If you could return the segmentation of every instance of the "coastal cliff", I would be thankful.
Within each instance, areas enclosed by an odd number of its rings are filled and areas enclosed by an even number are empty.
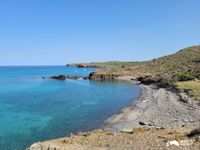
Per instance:
[[[45,150],[49,149],[64,150],[73,150],[100,149],[98,150],[110,149],[119,150],[123,148],[130,150],[137,149],[169,149],[175,150],[179,149],[183,150],[192,149],[200,149],[200,128],[199,130],[200,122],[199,118],[200,112],[200,53],[200,46],[195,46],[183,49],[174,54],[143,62],[116,62],[94,63],[91,65],[95,66],[102,66],[107,69],[102,70],[98,70],[84,79],[95,80],[108,80],[121,79],[118,77],[124,77],[128,81],[135,83],[137,82],[141,83],[142,94],[138,99],[134,101],[120,112],[107,120],[104,127],[100,130],[96,130],[54,140],[36,143],[29,148],[31,150]],[[86,67],[90,65],[78,66],[81,67]]]

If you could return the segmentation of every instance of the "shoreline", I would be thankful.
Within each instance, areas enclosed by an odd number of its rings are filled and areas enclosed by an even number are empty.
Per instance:
[[[170,91],[164,88],[159,88],[154,85],[146,85],[140,84],[141,91],[141,95],[136,99],[132,100],[129,104],[120,110],[118,114],[113,114],[110,118],[109,117],[101,127],[100,125],[100,130],[110,134],[114,134],[129,133],[129,131],[135,128],[154,129],[158,129],[173,128],[175,127],[180,128],[187,127],[191,128],[196,127],[200,124],[200,118],[199,120],[200,111],[199,106],[192,102],[185,103],[180,100],[180,96],[174,91]],[[60,147],[68,149],[74,149],[74,147],[80,149],[84,149],[84,146],[71,144],[63,145],[63,140],[65,141],[66,137],[55,139],[36,143],[31,146],[28,150],[47,150],[41,148],[56,148],[56,150],[60,150]],[[130,82],[137,85],[138,82],[130,77],[120,77],[116,79]],[[91,131],[91,134],[95,133],[98,129]],[[74,136],[74,135],[67,137],[70,138]],[[77,136],[83,136],[78,134]],[[85,136],[83,132],[84,138]]]
[[[199,117],[200,113],[199,106],[191,100],[186,103],[180,100],[180,95],[175,91],[170,91],[164,88],[159,88],[155,85],[148,85],[140,84],[141,91],[141,95],[136,99],[132,100],[130,104],[122,109],[119,113],[115,114],[109,118],[105,121],[105,125],[102,127],[105,131],[110,132],[120,132],[124,130],[128,130],[132,128],[140,128],[140,127],[149,129],[154,128],[162,128],[175,127],[192,126],[190,125],[196,126],[200,125],[200,121]],[[121,77],[123,78],[118,80],[125,80],[135,84],[138,82],[130,79],[132,78]]]

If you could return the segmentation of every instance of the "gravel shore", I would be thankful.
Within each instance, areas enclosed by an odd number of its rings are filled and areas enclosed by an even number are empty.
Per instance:
[[[151,85],[140,85],[141,89],[141,95],[138,99],[133,101],[130,105],[121,110],[120,114],[116,114],[107,120],[105,125],[103,129],[110,132],[117,132],[121,131],[125,129],[140,127],[150,128],[161,127],[178,127],[187,125],[191,125],[198,126],[200,123],[200,111],[199,107],[195,102],[190,100],[186,103],[180,100],[180,97],[178,93],[174,91],[161,88]],[[121,78],[124,80],[126,79],[127,81],[129,80],[125,78]],[[135,85],[135,81],[130,81],[133,82]]]

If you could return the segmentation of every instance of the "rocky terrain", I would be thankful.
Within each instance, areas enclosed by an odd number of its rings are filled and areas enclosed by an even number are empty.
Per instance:
[[[153,128],[161,128],[176,127],[180,127],[189,125],[200,126],[200,106],[198,106],[198,102],[192,100],[188,97],[182,93],[178,93],[172,89],[167,90],[163,88],[160,88],[154,85],[140,85],[142,92],[140,98],[133,102],[127,107],[123,109],[120,113],[115,115],[107,120],[107,124],[104,126],[104,130],[111,132],[119,132],[125,129],[136,128],[141,127],[150,129]]]
[[[191,131],[191,127],[182,127],[180,128],[156,129],[149,130],[141,128],[137,128],[130,130],[126,132],[116,133],[111,133],[100,130],[97,130],[92,132],[80,133],[77,135],[71,135],[71,136],[45,142],[33,144],[28,150],[147,150],[145,149],[152,150],[200,150],[199,138],[198,136],[188,137]]]

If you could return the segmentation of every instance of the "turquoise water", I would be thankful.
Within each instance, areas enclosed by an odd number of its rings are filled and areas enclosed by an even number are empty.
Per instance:
[[[42,79],[43,76],[57,75],[61,74],[72,75],[78,75],[85,76],[95,70],[91,68],[83,69],[79,69],[71,67],[59,66],[43,66],[39,67],[0,67],[0,150],[22,150],[24,149],[33,143],[38,141],[61,137],[70,134],[93,129],[101,126],[105,120],[113,114],[118,112],[122,107],[126,105],[134,98],[138,97],[140,93],[139,87],[133,85],[125,82],[103,82],[79,80],[69,80],[61,81],[49,79]]]

